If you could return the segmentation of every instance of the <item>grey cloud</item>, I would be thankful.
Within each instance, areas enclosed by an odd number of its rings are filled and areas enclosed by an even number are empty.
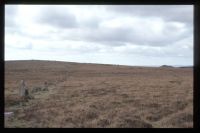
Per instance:
[[[6,22],[5,33],[10,41],[7,40],[6,49],[12,50],[25,51],[30,50],[36,53],[38,51],[42,53],[51,53],[51,55],[56,51],[56,58],[70,60],[75,59],[74,56],[78,55],[77,58],[80,61],[88,55],[96,61],[97,57],[102,58],[102,64],[105,60],[110,63],[115,59],[117,63],[120,58],[123,61],[127,59],[127,64],[136,62],[137,63],[145,57],[145,62],[153,64],[155,63],[147,58],[158,57],[160,62],[165,62],[163,57],[170,57],[169,61],[173,62],[174,58],[178,59],[174,61],[175,65],[180,58],[183,62],[187,58],[191,64],[193,52],[192,50],[193,46],[192,41],[193,39],[192,34],[193,26],[192,22],[193,15],[191,6],[114,6],[106,6],[107,12],[102,8],[104,10],[94,10],[95,15],[84,17],[74,16],[80,12],[75,9],[71,10],[66,7],[68,6],[41,6],[38,8],[32,8],[40,10],[33,16],[35,21],[31,21],[30,23],[23,25],[26,18],[21,20],[21,25],[17,26],[15,19],[18,15],[23,18],[22,14],[18,14],[17,11],[20,6],[6,6]],[[53,26],[54,28],[45,27],[44,30],[36,35],[37,31],[27,31],[35,26],[45,26],[47,25]],[[13,53],[13,58],[22,58],[14,52],[7,52],[8,55]],[[139,60],[137,61],[133,61],[132,57]],[[171,22],[180,22],[180,24],[175,24]],[[43,58],[35,54],[34,57]],[[155,19],[151,17],[162,18],[160,19]],[[45,58],[49,58],[51,56],[46,56]]]
[[[5,7],[6,15],[12,15],[16,14],[17,8],[19,8],[15,5],[6,5]]]
[[[128,5],[125,5],[121,6],[107,6],[107,8],[105,9],[116,12],[117,14],[121,14],[136,15],[149,17],[153,16],[157,17],[161,17],[168,21],[176,21],[183,22],[188,24],[192,24],[193,20],[193,10],[192,5],[157,5],[134,5],[136,6]]]
[[[48,7],[41,10],[41,14],[37,17],[37,21],[40,23],[48,24],[49,25],[58,27],[63,28],[72,28],[76,27],[77,24],[75,16],[72,15],[74,14],[69,13],[68,10],[56,10],[60,8],[56,8]]]
[[[108,14],[112,11],[116,13],[116,15],[121,14],[123,17],[124,13],[130,17],[135,16],[140,16],[141,20],[143,18],[154,16],[163,18],[165,23],[163,29],[160,33],[155,35],[149,31],[148,26],[144,27],[139,25],[131,27],[125,26],[127,25],[116,28],[99,27],[99,24],[103,21],[105,21],[103,17],[99,17],[91,18],[81,21],[77,22],[76,18],[73,14],[69,12],[67,8],[63,8],[59,9],[59,7],[54,8],[52,7],[46,7],[41,9],[41,14],[38,16],[36,21],[40,24],[46,24],[54,26],[59,27],[56,32],[50,32],[46,34],[41,36],[33,35],[32,36],[26,33],[21,30],[15,30],[15,28],[7,28],[11,34],[14,30],[18,34],[34,39],[53,41],[52,36],[56,36],[58,40],[76,40],[86,42],[96,42],[100,44],[113,47],[122,46],[126,45],[127,43],[136,45],[140,45],[152,47],[163,47],[174,44],[174,42],[181,40],[191,34],[192,34],[191,29],[188,28],[188,25],[185,26],[187,30],[179,34],[178,29],[168,22],[176,21],[188,24],[192,22],[191,15],[191,10],[190,6],[181,6],[177,8],[177,6],[124,6],[110,6],[109,9],[107,5]],[[84,47],[77,50],[81,52],[98,51],[98,48],[93,48]],[[16,9],[12,8],[7,8],[7,16],[15,16]],[[150,51],[148,55],[154,55],[155,52]],[[139,50],[143,51],[139,54],[145,53],[143,48]],[[27,45],[27,48],[31,48],[31,45]]]
[[[61,29],[54,33],[50,32],[46,35],[41,36],[33,35],[32,36],[27,33],[23,33],[20,29],[21,34],[25,36],[29,36],[30,38],[39,39],[45,39],[52,40],[51,36],[55,36],[59,39],[64,40],[76,40],[90,42],[96,42],[101,43],[105,45],[116,46],[124,45],[127,43],[132,43],[140,45],[159,46],[171,45],[175,41],[179,40],[191,34],[191,30],[187,28],[188,29],[184,33],[178,34],[178,29],[170,24],[166,20],[162,32],[158,35],[154,35],[149,31],[147,26],[145,27],[138,26],[132,27],[124,26],[117,28],[113,28],[99,27],[99,25],[104,19],[99,17],[91,18],[90,19],[78,22],[77,23],[76,18],[66,7],[59,8],[59,6],[54,7],[50,6],[44,6],[41,10],[41,14],[37,17],[37,21],[40,23],[46,24],[58,27]],[[187,21],[192,21],[186,16],[193,16],[189,14],[191,10],[189,6],[182,6],[176,9],[175,6],[140,6],[106,6],[108,11],[113,11],[123,13],[127,13],[130,17],[135,15],[152,16],[157,16],[169,18],[171,17],[178,20],[180,19],[180,17],[189,19]],[[14,8],[8,8],[8,14],[14,14]],[[181,17],[184,15],[179,15],[183,12],[186,17]],[[8,30],[12,32],[14,30]],[[17,29],[15,32],[19,32]],[[65,30],[69,30],[66,33]],[[180,16],[175,15],[176,13]]]
[[[79,24],[80,29],[82,27],[96,28],[98,28],[99,24],[101,20],[102,19],[96,18],[92,18],[94,19],[89,19],[80,23]]]
[[[122,28],[109,29],[111,28],[105,29],[101,28],[93,29],[88,29],[76,30],[72,30],[65,32],[60,32],[51,34],[53,35],[51,36],[56,35],[62,40],[71,40],[80,41],[93,42],[97,42],[103,45],[116,46],[124,45],[127,43],[139,45],[146,45],[155,47],[156,46],[160,46],[162,47],[167,45],[171,45],[176,41],[180,40],[183,38],[187,37],[189,33],[189,31],[185,31],[184,33],[178,34],[177,31],[171,32],[169,31],[172,29],[168,28],[164,29],[163,33],[161,33],[158,35],[152,35],[151,32],[147,32],[147,33],[133,29],[129,28],[121,27]]]
[[[13,5],[6,5],[5,8],[5,27],[15,27],[16,25],[15,18],[17,13],[18,7],[19,6]]]
[[[101,29],[103,28],[92,31],[87,34],[84,34],[84,37],[88,40],[102,42],[124,42],[129,41],[130,37],[129,38],[130,34],[130,29],[124,28],[108,29]]]
[[[145,32],[141,30],[145,30],[146,29],[137,30],[133,28],[119,27],[121,28],[109,29],[111,28],[105,29],[101,28],[97,29],[86,29],[82,31],[73,33],[73,31],[71,35],[75,37],[78,36],[80,40],[90,41],[94,42],[98,42],[103,44],[115,46],[123,45],[126,43],[134,43],[140,45],[160,46],[171,45],[173,42],[181,39],[188,36],[188,31],[183,32],[185,33],[178,34],[176,30],[174,31],[169,31],[174,29],[172,28],[174,27],[165,27],[163,31],[163,32],[158,35],[152,35],[152,33],[150,32],[145,33]],[[70,39],[70,37],[66,37],[66,39]]]
[[[63,31],[65,32],[59,32],[57,33],[61,40],[70,40],[79,41],[94,42],[98,42],[99,44],[110,45],[124,45],[124,42],[129,40],[129,36],[128,35],[130,31],[126,28],[113,29],[109,29],[95,28],[96,29],[90,28],[83,28],[80,30],[81,29],[77,30],[78,29]]]

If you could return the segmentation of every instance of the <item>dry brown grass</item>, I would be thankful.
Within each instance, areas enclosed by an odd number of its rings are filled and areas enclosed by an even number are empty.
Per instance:
[[[192,68],[173,68],[163,67],[157,68],[120,66],[108,65],[84,64],[59,62],[39,61],[10,61],[5,63],[5,111],[15,112],[13,116],[5,119],[5,127],[92,127],[118,127],[122,128],[126,127],[131,128],[150,128],[173,127],[193,127],[193,72]],[[35,97],[27,102],[21,102],[18,96],[18,86],[21,79],[25,80],[33,97]],[[46,80],[49,85],[49,91],[32,91],[37,87],[41,88]]]

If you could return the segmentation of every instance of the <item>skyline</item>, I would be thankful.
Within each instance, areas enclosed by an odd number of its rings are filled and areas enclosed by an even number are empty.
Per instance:
[[[71,62],[89,63],[112,64],[138,66],[148,66],[173,65],[193,66],[193,5],[172,5],[168,6],[164,5],[153,6],[125,5],[127,6],[88,5],[53,5],[49,6],[41,5],[5,5],[5,60],[51,60]]]

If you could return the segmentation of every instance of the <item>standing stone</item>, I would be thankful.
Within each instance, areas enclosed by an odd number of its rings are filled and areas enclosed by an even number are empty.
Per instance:
[[[25,84],[24,80],[21,80],[20,88],[19,89],[19,93],[20,97],[24,97],[25,95]]]
[[[24,101],[28,101],[26,100],[30,99],[28,88],[27,88],[25,83],[24,80],[21,80],[20,93],[20,98]]]

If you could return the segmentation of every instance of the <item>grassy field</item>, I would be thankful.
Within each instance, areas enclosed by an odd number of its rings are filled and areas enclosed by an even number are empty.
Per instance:
[[[4,119],[5,123],[5,127],[76,127],[90,127],[92,128],[99,127],[114,128],[112,127],[127,128],[180,128],[184,127],[188,128],[193,127],[193,68],[149,67],[135,67],[115,65],[86,64],[67,62],[42,61],[5,61],[5,112],[13,112],[13,115]],[[20,82],[23,78],[25,81],[32,98],[27,101],[21,101],[18,94]],[[44,91],[37,88],[43,88],[45,80],[47,81],[48,87],[48,91]]]

